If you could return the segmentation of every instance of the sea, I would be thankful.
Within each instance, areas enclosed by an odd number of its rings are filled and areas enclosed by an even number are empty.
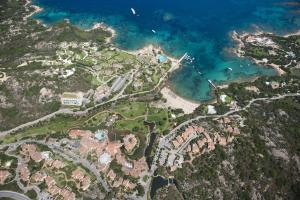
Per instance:
[[[211,80],[216,84],[225,84],[230,82],[248,80],[259,76],[276,74],[275,69],[256,65],[248,59],[235,57],[229,49],[235,46],[230,36],[231,31],[244,32],[252,32],[260,30],[282,35],[296,31],[300,29],[300,7],[299,2],[291,0],[33,0],[33,3],[45,9],[33,17],[49,25],[65,19],[82,28],[91,28],[96,22],[103,22],[117,30],[117,37],[113,40],[114,44],[120,48],[128,50],[135,50],[150,44],[161,46],[168,55],[179,58],[186,52],[194,62],[186,61],[182,63],[182,67],[170,76],[168,83],[177,94],[190,100],[199,102],[208,101],[213,98],[212,89],[207,80]],[[135,11],[134,15],[131,8]]]

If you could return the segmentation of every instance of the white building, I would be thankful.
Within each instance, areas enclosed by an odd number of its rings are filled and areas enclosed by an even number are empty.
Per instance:
[[[62,105],[69,106],[80,106],[82,105],[83,97],[82,93],[81,92],[77,93],[72,93],[66,92],[62,94],[61,101]]]

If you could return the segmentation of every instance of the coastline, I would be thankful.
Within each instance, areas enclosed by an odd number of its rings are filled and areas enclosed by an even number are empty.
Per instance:
[[[106,39],[106,43],[112,43],[112,40],[117,36],[117,32],[110,26],[109,26],[106,24],[102,22],[97,22],[99,23],[95,23],[91,29],[85,29],[85,31],[90,31],[98,29],[102,29],[103,30],[111,33],[111,36],[107,38]]]
[[[245,52],[241,49],[245,47],[245,45],[242,39],[243,38],[249,36],[250,34],[255,35],[260,35],[264,33],[265,32],[259,31],[258,31],[254,33],[244,33],[240,35],[235,31],[234,30],[231,34],[231,38],[236,42],[236,48],[234,48],[232,52],[237,56],[241,58],[246,57],[242,54]],[[280,76],[284,75],[286,72],[280,68],[280,66],[273,63],[266,63],[262,60],[259,60],[254,58],[250,58],[254,63],[260,66],[267,67],[272,67],[277,73]],[[295,35],[300,34],[300,29],[297,33],[289,34],[283,37],[288,37],[292,35]],[[266,33],[269,34],[273,34],[271,33]]]
[[[185,114],[189,114],[193,113],[196,108],[201,105],[198,103],[196,103],[190,100],[188,100],[178,95],[168,86],[164,86],[160,91],[163,96],[164,99],[166,99],[166,102],[162,102],[158,103],[158,106],[166,108],[170,107],[174,109],[182,109]]]
[[[43,8],[42,8],[38,6],[33,4],[32,0],[25,0],[26,3],[24,5],[25,8],[31,8],[29,7],[33,8],[33,12],[32,12],[27,15],[23,17],[23,20],[26,20],[36,14],[43,11]],[[35,20],[40,24],[42,23],[38,20]]]
[[[86,31],[91,31],[97,29],[101,29],[105,31],[111,32],[111,36],[106,38],[106,43],[111,45],[119,50],[135,56],[148,55],[153,54],[153,52],[160,52],[160,54],[164,55],[170,62],[171,60],[171,67],[168,72],[168,74],[172,73],[180,68],[180,64],[179,59],[172,57],[171,56],[166,54],[160,46],[156,47],[152,44],[147,45],[139,49],[135,50],[124,50],[117,47],[113,44],[113,40],[117,35],[117,31],[110,26],[102,22],[98,22],[94,24],[92,28],[88,29],[83,29]],[[162,90],[165,96],[174,108],[182,108],[185,112],[187,114],[192,113],[200,104],[196,103],[193,101],[182,97],[169,87],[165,86]],[[43,11],[43,8],[40,7],[32,4],[32,0],[26,0],[25,7],[31,7],[35,10],[24,17],[24,21],[36,14]],[[35,19],[39,25],[40,24],[44,26],[48,26],[39,20]],[[66,20],[69,22],[67,19]]]
[[[284,37],[287,37],[300,35],[300,30],[296,31],[296,32],[284,35]]]
[[[112,47],[117,48],[118,50],[126,52],[133,55],[143,55],[150,53],[154,50],[154,51],[159,52],[165,56],[172,62],[172,66],[168,72],[168,74],[172,73],[180,68],[179,59],[172,57],[168,55],[163,51],[161,47],[156,47],[152,44],[147,45],[139,49],[135,50],[124,50],[117,47],[113,44],[113,39],[118,35],[117,31],[110,26],[102,22],[99,22],[94,24],[92,28],[88,29],[84,29],[85,31],[89,31],[97,29],[102,29],[102,30],[110,32],[111,36],[106,38],[106,43],[112,45]],[[240,35],[235,31],[232,31],[231,37],[237,44],[237,48],[234,48],[233,51],[234,54],[239,57],[243,57],[241,49],[245,46],[241,38],[249,34],[250,33],[244,33]],[[265,64],[258,60],[252,59],[257,65],[273,67],[271,68],[275,69],[278,75],[282,75],[285,73],[279,66],[270,64]],[[175,100],[178,99],[182,99],[189,104],[190,103],[192,108],[196,103],[192,100],[181,97],[180,94],[177,94],[172,87],[167,86],[168,90],[172,91],[174,93],[170,96],[173,96]],[[38,6],[32,4],[32,0],[26,0],[25,6],[30,6],[34,8],[34,12],[30,13],[30,15],[26,16],[26,19],[30,17],[39,12],[44,10]],[[298,32],[286,35],[285,38],[292,35],[296,35],[300,34],[300,29]],[[225,87],[231,83],[225,83],[218,86],[220,88]],[[40,20],[34,19],[39,23],[45,26]],[[262,31],[258,31],[253,34],[259,34],[263,33]],[[216,98],[213,98],[209,101],[213,102]],[[252,77],[251,80],[258,78],[256,77]],[[236,81],[240,83],[240,80]],[[179,100],[182,102],[184,101]],[[161,87],[164,88],[166,87]]]

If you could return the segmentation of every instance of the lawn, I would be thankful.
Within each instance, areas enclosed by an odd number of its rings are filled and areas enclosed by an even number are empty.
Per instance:
[[[156,126],[157,131],[162,132],[167,129],[168,129],[170,125],[169,121],[168,112],[166,109],[162,109],[156,108],[151,107],[149,110],[148,120],[149,122],[153,122],[157,125]]]
[[[116,124],[115,128],[118,130],[126,130],[130,131],[134,133],[136,132],[147,133],[148,129],[144,124],[144,117],[141,117],[134,120],[120,120],[116,122]]]
[[[144,102],[125,102],[121,104],[116,106],[113,110],[126,118],[131,118],[145,115],[146,113],[146,103]]]
[[[4,144],[12,143],[23,138],[28,137],[32,138],[33,137],[37,136],[48,135],[59,132],[67,132],[70,128],[81,126],[83,122],[83,119],[75,119],[71,117],[66,117],[60,116],[50,121],[36,127],[29,128],[23,131],[21,131],[15,134],[6,136],[2,140]]]
[[[109,113],[107,112],[102,112],[98,113],[93,116],[86,121],[85,120],[85,124],[86,124],[90,126],[96,126],[106,121],[106,120],[109,115]]]

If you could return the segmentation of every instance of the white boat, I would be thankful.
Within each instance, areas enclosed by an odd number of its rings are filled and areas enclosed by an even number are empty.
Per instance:
[[[229,67],[227,67],[228,70],[233,71],[233,69]]]
[[[155,33],[156,33],[156,31],[152,29],[152,32]]]
[[[131,8],[131,10],[134,16],[135,14],[136,16],[136,12],[134,8]]]

